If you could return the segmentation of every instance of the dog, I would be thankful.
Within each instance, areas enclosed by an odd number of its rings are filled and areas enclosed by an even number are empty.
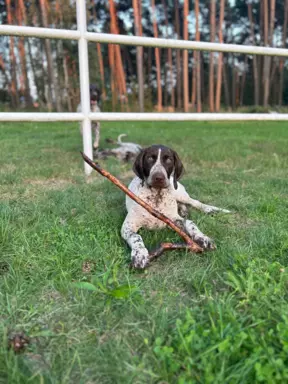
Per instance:
[[[204,249],[215,249],[214,241],[201,232],[193,221],[187,219],[188,207],[194,208],[206,213],[222,212],[229,213],[227,210],[204,204],[197,200],[191,198],[185,189],[183,185],[178,182],[184,171],[183,165],[178,155],[174,150],[162,145],[154,145],[142,150],[135,160],[133,170],[136,176],[129,185],[129,189],[155,209],[163,214],[181,226],[192,239]],[[131,249],[132,267],[143,269],[148,265],[149,259],[149,254],[141,236],[137,233],[141,228],[145,228],[153,230],[164,228],[166,224],[153,216],[126,195],[126,203],[127,215],[121,229],[121,236],[127,242]]]
[[[95,112],[96,113],[101,112],[99,105],[101,100],[101,94],[100,90],[96,84],[91,84],[89,89],[90,91],[90,108],[91,112]],[[94,150],[98,150],[99,146],[100,138],[100,122],[92,122],[91,127],[92,125],[92,132],[94,132],[94,139],[93,146]],[[77,108],[77,112],[81,112],[81,104],[79,104]],[[80,130],[82,136],[83,134],[82,124],[80,122]]]
[[[124,134],[120,134],[118,137],[117,142],[112,139],[106,139],[107,143],[119,145],[118,146],[117,148],[103,150],[99,150],[96,154],[96,158],[99,159],[105,159],[110,156],[115,156],[118,160],[126,162],[133,161],[136,159],[137,155],[141,152],[142,148],[139,144],[130,142],[122,142],[122,137],[126,137],[128,135]]]

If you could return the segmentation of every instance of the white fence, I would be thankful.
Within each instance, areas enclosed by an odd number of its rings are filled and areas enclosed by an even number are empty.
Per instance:
[[[59,39],[78,40],[80,85],[82,113],[0,113],[0,121],[82,121],[83,127],[83,149],[85,154],[91,158],[93,157],[91,128],[91,121],[217,121],[252,121],[257,120],[276,121],[288,121],[288,114],[256,114],[204,113],[100,113],[90,113],[89,81],[88,41],[128,45],[183,49],[250,54],[274,56],[288,57],[288,49],[229,44],[212,43],[181,40],[127,36],[123,35],[95,33],[87,32],[86,13],[86,0],[77,0],[77,30],[69,30],[31,27],[4,25],[0,25],[0,35],[7,35]],[[85,173],[90,174],[92,169],[84,162]]]

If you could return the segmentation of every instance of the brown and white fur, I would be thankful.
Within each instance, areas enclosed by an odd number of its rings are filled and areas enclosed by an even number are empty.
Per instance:
[[[139,144],[130,142],[122,142],[122,137],[126,137],[128,135],[124,134],[120,134],[118,137],[117,141],[110,139],[105,140],[111,144],[116,144],[119,146],[116,148],[103,150],[96,153],[96,158],[101,159],[105,159],[110,156],[115,156],[118,160],[123,161],[134,161],[139,153],[141,152],[142,148]]]
[[[138,156],[135,161],[133,169],[136,175],[129,186],[131,191],[150,205],[155,209],[167,216],[172,220],[182,226],[185,231],[190,235],[192,239],[205,249],[214,249],[214,244],[212,240],[201,232],[193,221],[186,219],[187,213],[187,207],[195,208],[206,213],[222,212],[229,213],[227,210],[204,204],[197,200],[191,198],[186,191],[183,185],[178,182],[183,172],[183,165],[176,152],[169,148],[162,145],[154,145],[143,150]],[[136,268],[145,268],[148,263],[148,251],[141,236],[137,233],[140,228],[146,228],[151,230],[164,228],[166,224],[155,218],[139,205],[126,195],[126,207],[128,213],[121,229],[121,235],[131,248],[132,265]]]
[[[99,105],[101,97],[101,94],[99,89],[96,84],[91,84],[90,87],[90,111],[96,113],[101,112]],[[94,134],[93,148],[96,150],[99,148],[100,136],[100,122],[95,122],[93,121],[91,125],[92,131]],[[81,112],[81,104],[79,104],[77,108],[77,112]],[[82,125],[80,122],[80,130],[82,136],[83,134]]]

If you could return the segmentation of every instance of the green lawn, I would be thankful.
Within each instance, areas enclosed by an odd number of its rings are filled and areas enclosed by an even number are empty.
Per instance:
[[[0,124],[0,383],[51,383],[55,384],[130,383],[288,383],[288,211],[288,123],[116,123],[102,124],[102,140],[126,132],[129,140],[145,145],[156,143],[168,144],[177,151],[185,164],[186,172],[182,181],[192,196],[206,202],[233,210],[233,215],[208,216],[191,210],[191,215],[205,233],[215,239],[218,250],[200,256],[178,251],[164,255],[145,272],[129,271],[129,250],[118,234],[125,214],[123,193],[96,173],[86,180],[83,174],[83,164],[79,154],[82,147],[78,124]],[[7,348],[9,335],[22,330],[30,339],[30,343],[20,355]],[[104,166],[127,183],[132,177],[131,166],[111,159]],[[146,245],[151,248],[166,238],[177,239],[175,234],[168,230],[161,232],[142,232]],[[95,290],[79,289],[76,282],[91,282]]]

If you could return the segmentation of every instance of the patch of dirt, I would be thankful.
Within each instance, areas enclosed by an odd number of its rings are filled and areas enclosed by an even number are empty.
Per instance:
[[[16,170],[16,166],[13,164],[5,164],[1,166],[0,173],[4,174],[7,173],[11,173],[15,171]]]
[[[28,179],[24,180],[24,184],[31,186],[42,187],[43,187],[47,190],[61,190],[74,183],[72,182],[74,181],[67,179],[62,179],[53,178],[49,179]]]
[[[19,198],[19,193],[16,191],[10,189],[9,191],[7,188],[0,188],[0,201],[3,200],[3,201],[8,200],[13,200]]]
[[[42,300],[45,302],[54,302],[63,300],[63,298],[61,294],[57,291],[52,289],[48,289],[50,290],[45,290],[42,292],[41,299]]]
[[[10,335],[9,336],[8,344],[8,348],[13,350],[15,353],[19,353],[24,351],[30,342],[30,338],[23,332],[19,332],[17,333],[13,333]]]
[[[95,262],[90,260],[87,260],[82,263],[82,272],[86,274],[88,274],[94,271],[96,266],[96,263]]]

